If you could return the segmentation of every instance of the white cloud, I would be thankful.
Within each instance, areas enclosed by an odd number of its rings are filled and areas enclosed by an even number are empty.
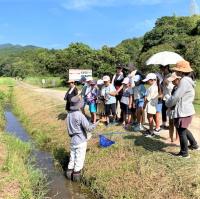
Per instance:
[[[64,0],[66,1],[62,4],[62,8],[63,7],[68,10],[85,10],[96,7],[110,7],[126,5],[154,5],[158,4],[174,2],[179,1],[179,0],[142,0]]]

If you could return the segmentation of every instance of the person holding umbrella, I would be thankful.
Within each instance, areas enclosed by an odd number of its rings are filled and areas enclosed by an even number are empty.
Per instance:
[[[182,77],[179,84],[177,89],[174,93],[170,98],[166,100],[166,105],[167,107],[171,107],[175,106],[174,113],[174,123],[178,133],[180,141],[180,151],[177,155],[177,156],[186,158],[190,157],[188,152],[188,148],[192,149],[193,150],[198,150],[200,149],[195,139],[192,134],[188,129],[189,126],[192,121],[192,117],[195,113],[193,103],[195,95],[194,85],[195,87],[194,81],[191,77],[191,72],[192,74],[193,70],[190,65],[190,63],[184,60],[177,63],[175,67],[171,69],[176,72],[177,75]],[[189,148],[188,146],[188,140],[190,144]]]

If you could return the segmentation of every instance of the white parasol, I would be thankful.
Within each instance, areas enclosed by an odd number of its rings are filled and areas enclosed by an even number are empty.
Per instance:
[[[174,52],[166,51],[161,52],[157,53],[152,56],[146,61],[146,65],[161,65],[165,66],[171,64],[175,64],[180,61],[184,60],[183,57],[182,57],[178,54]]]

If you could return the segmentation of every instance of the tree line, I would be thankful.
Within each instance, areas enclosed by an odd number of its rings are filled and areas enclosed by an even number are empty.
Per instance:
[[[100,77],[105,74],[110,75],[114,74],[116,64],[127,64],[130,62],[134,63],[137,67],[139,69],[145,73],[149,71],[154,71],[158,69],[154,66],[146,66],[145,63],[148,58],[155,53],[166,50],[177,52],[190,62],[196,73],[197,78],[200,78],[200,16],[194,16],[188,17],[179,17],[175,16],[167,17],[163,17],[157,20],[153,29],[140,38],[127,39],[123,41],[118,45],[114,47],[103,46],[100,50],[94,49],[87,45],[82,43],[72,43],[66,48],[61,50],[40,48],[32,46],[22,47],[17,46],[17,48],[11,46],[0,48],[0,75],[3,76],[19,77],[24,78],[27,76],[44,75],[50,75],[59,76],[66,80],[68,77],[68,69],[73,68],[86,69],[93,69],[94,76]]]

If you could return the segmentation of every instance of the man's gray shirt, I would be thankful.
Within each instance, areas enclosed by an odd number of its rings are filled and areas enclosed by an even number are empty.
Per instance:
[[[90,124],[87,119],[82,113],[80,110],[76,110],[78,111],[70,111],[67,116],[67,125],[68,133],[71,138],[71,144],[74,145],[78,145],[82,143],[87,141],[87,136],[86,132],[88,131],[89,132],[93,130],[96,126],[95,124]]]

